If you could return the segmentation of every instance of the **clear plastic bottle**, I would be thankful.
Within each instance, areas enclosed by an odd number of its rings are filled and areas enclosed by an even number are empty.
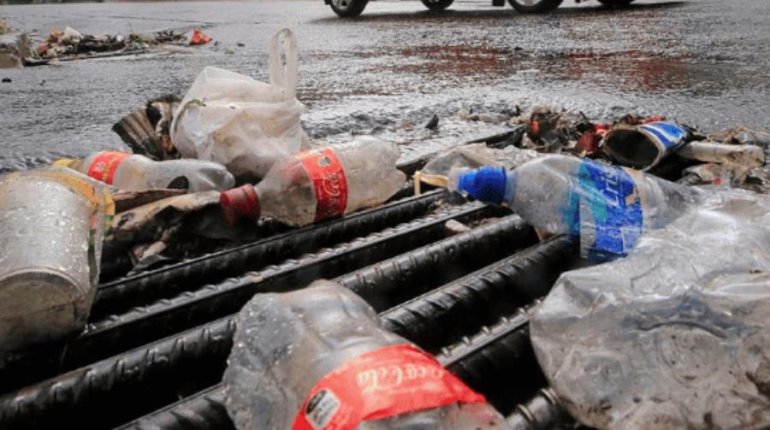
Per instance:
[[[223,379],[226,389],[226,408],[239,430],[256,429],[270,430],[325,429],[332,421],[338,429],[381,430],[391,429],[410,430],[482,430],[507,428],[505,420],[479,396],[442,368],[434,359],[410,344],[406,340],[383,329],[375,311],[356,294],[330,281],[319,281],[307,288],[289,293],[256,295],[239,314],[234,344]],[[434,363],[432,368],[416,361],[394,361],[392,354],[387,362],[371,359],[364,366],[356,367],[347,384],[336,385],[329,380],[345,381],[346,369],[352,369],[364,357],[374,357],[385,351],[403,351],[412,360],[417,354]],[[465,399],[469,395],[476,397],[474,402],[461,403],[444,400],[443,406],[428,407],[424,401],[439,392],[445,395],[465,391]],[[345,412],[360,412],[362,421],[350,420],[342,425],[337,420],[345,417]],[[363,396],[364,400],[357,404],[347,401],[351,394]],[[379,418],[367,418],[373,411],[367,408],[378,405]],[[381,411],[401,407],[402,413],[390,415]],[[298,423],[304,416],[313,424],[303,426]],[[452,381],[446,385],[438,373]]]
[[[220,201],[227,220],[232,222],[239,217],[257,218],[261,216],[271,217],[289,225],[300,226],[382,203],[403,187],[406,177],[395,166],[400,154],[396,144],[365,136],[356,138],[353,142],[333,147],[323,147],[305,151],[276,163],[257,186],[247,185],[223,192]]]
[[[580,236],[583,254],[595,257],[624,255],[632,248],[644,230],[663,227],[675,219],[700,198],[701,194],[697,189],[663,180],[653,176],[629,169],[601,164],[596,162],[563,155],[550,155],[528,162],[511,171],[496,167],[485,167],[470,171],[457,170],[450,174],[449,188],[467,196],[487,202],[507,205],[534,226],[549,232]]]
[[[129,191],[138,191],[169,188],[182,188],[192,192],[218,190],[224,190],[232,187],[235,182],[233,177],[224,166],[214,162],[191,159],[156,161],[142,155],[120,152],[106,151],[93,154],[82,160],[61,160],[55,164],[69,167],[98,180],[114,186],[119,189]]]

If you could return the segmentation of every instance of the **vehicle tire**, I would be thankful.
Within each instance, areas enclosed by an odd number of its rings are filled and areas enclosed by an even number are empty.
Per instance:
[[[340,17],[346,18],[351,17],[356,17],[360,15],[366,7],[368,0],[331,0],[329,4],[334,12]]]
[[[564,0],[508,0],[511,6],[517,11],[521,13],[540,13],[552,11],[558,7]]]
[[[631,4],[631,3],[636,0],[597,0],[603,5],[608,6],[613,7],[611,6],[620,7],[625,7]]]
[[[439,12],[444,10],[448,8],[452,4],[454,0],[421,0],[424,5],[431,11],[435,12]]]

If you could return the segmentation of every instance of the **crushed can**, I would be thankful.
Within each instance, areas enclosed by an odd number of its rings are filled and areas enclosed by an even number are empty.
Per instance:
[[[620,164],[644,171],[656,166],[665,158],[678,150],[687,143],[690,133],[688,129],[680,124],[668,121],[660,121],[634,126],[618,126],[607,133],[604,138],[603,145],[610,157]]]

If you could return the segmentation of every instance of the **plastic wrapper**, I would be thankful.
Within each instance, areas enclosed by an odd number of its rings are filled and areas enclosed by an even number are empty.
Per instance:
[[[647,232],[627,258],[563,274],[529,326],[533,345],[546,376],[570,413],[584,424],[601,429],[758,429],[770,426],[770,236],[770,199],[744,191],[713,191],[703,203],[685,213],[665,228]]]

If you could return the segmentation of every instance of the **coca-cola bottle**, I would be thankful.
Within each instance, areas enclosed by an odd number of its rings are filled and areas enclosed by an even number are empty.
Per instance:
[[[220,201],[226,218],[230,223],[240,217],[271,217],[288,225],[301,226],[382,203],[403,187],[406,177],[395,166],[400,154],[398,147],[393,143],[370,137],[359,137],[352,142],[334,147],[326,146],[302,152],[276,163],[256,186],[247,185],[223,192]]]
[[[174,188],[186,189],[191,192],[218,190],[224,190],[232,187],[235,182],[233,177],[224,166],[213,162],[193,159],[185,159],[156,161],[142,155],[111,151],[106,151],[93,154],[82,160],[59,160],[55,164],[72,168],[95,179],[114,186],[119,189],[129,191],[139,191],[155,189]]]
[[[508,428],[501,415],[456,377],[444,369],[434,358],[398,336],[383,329],[375,311],[356,294],[330,281],[319,281],[305,289],[281,294],[258,294],[244,307],[238,317],[234,344],[223,379],[226,389],[226,408],[238,429],[289,430],[386,430],[480,430]]]

